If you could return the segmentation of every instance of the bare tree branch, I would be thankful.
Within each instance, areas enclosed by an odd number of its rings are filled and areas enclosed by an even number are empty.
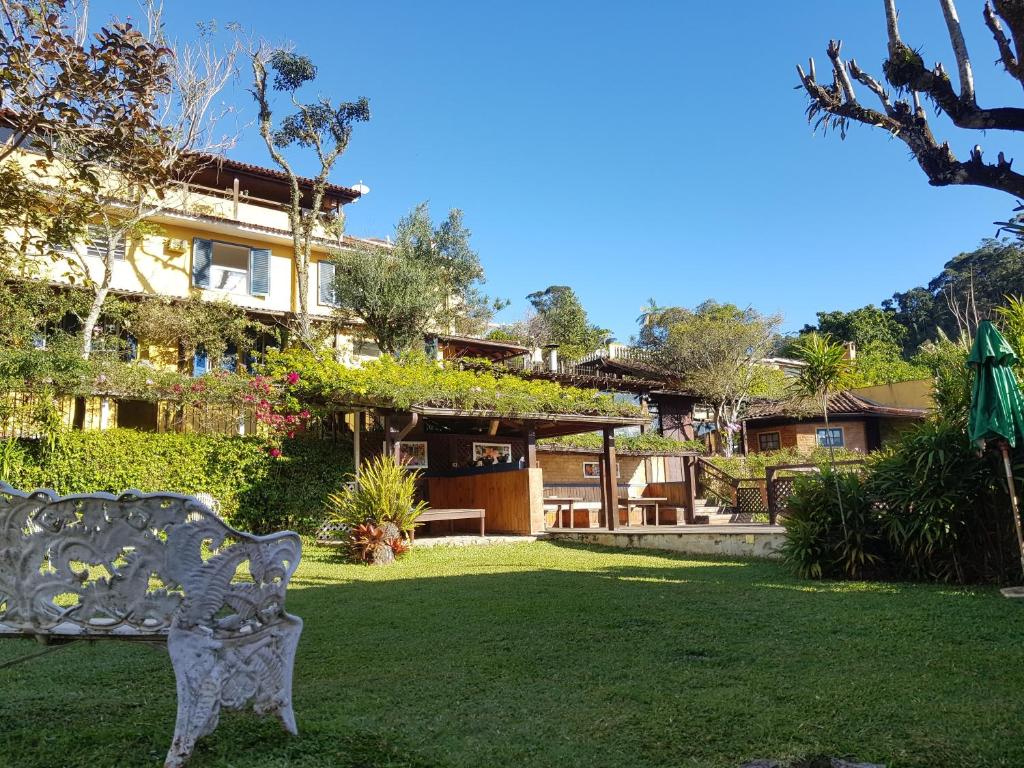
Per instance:
[[[971,64],[954,1],[955,0],[940,0],[945,20],[958,66],[960,85],[960,96],[961,100],[973,103],[975,99],[975,93],[973,73]]]
[[[856,97],[850,80],[847,74],[845,66],[840,56],[841,50],[842,42],[838,40],[830,40],[828,46],[827,53],[832,63],[835,79],[841,88],[848,103],[856,103]]]
[[[986,24],[992,33],[1000,53],[1000,58],[1007,72],[1024,86],[1024,68],[1015,54],[1012,44],[1007,36],[991,2],[986,2],[983,13]]]
[[[883,129],[907,146],[933,186],[968,185],[985,187],[1021,196],[1024,191],[1024,175],[1014,172],[1009,161],[1000,152],[996,164],[983,162],[981,146],[975,146],[967,162],[959,161],[946,142],[940,143],[933,134],[918,94],[925,94],[960,128],[983,129],[1024,130],[1024,109],[1013,107],[982,109],[976,104],[972,67],[953,0],[940,0],[957,60],[962,90],[957,93],[940,63],[933,69],[926,68],[920,55],[905,44],[900,37],[896,0],[884,0],[889,56],[883,65],[886,79],[899,93],[909,94],[909,101],[905,98],[893,100],[881,82],[862,69],[852,59],[847,66],[841,58],[841,43],[829,40],[827,51],[835,79],[830,87],[817,82],[811,59],[808,73],[797,66],[799,78],[810,99],[807,111],[808,120],[816,127],[838,129],[844,139],[849,123],[857,122]],[[996,36],[1005,67],[1019,67],[1019,57],[1012,52],[1010,39],[1002,31],[999,18],[1011,28],[1024,29],[1024,0],[994,0],[995,5],[986,8],[986,20]],[[873,92],[881,104],[881,110],[865,107],[857,101],[850,77]]]

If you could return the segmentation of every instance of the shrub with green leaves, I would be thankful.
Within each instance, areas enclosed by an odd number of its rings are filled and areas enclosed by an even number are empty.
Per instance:
[[[794,464],[808,464],[823,467],[830,463],[829,449],[820,446],[810,451],[802,451],[795,448],[791,448],[740,455],[730,457],[720,456],[708,457],[711,463],[734,477],[741,478],[765,478],[767,466]],[[834,449],[836,462],[865,459],[865,454],[842,448],[837,448]]]
[[[834,474],[827,467],[819,473],[802,476],[796,479],[785,519],[786,539],[782,552],[784,560],[801,576],[813,578],[836,577],[858,578],[879,574],[887,555],[881,524],[867,482],[858,473],[838,471]],[[842,497],[842,512],[837,501],[837,487]]]
[[[221,514],[237,527],[260,534],[285,529],[312,534],[323,520],[328,497],[352,471],[351,445],[304,438],[288,441],[284,458],[271,458],[265,439],[188,433],[150,433],[124,429],[61,432],[51,446],[36,440],[0,441],[0,479],[20,489],[51,488],[62,494],[104,491],[118,493],[131,488],[149,492],[161,490],[188,494],[209,493],[218,501]]]
[[[881,510],[882,529],[897,556],[901,574],[913,578],[964,583],[980,581],[1002,581],[1010,577],[1019,578],[1019,562],[1014,555],[1015,537],[1008,499],[994,455],[979,456],[969,441],[961,424],[951,421],[928,421],[905,433],[892,450],[881,455],[873,464],[870,480],[871,490]]]
[[[708,450],[705,442],[701,440],[679,440],[661,435],[653,431],[632,435],[616,435],[616,448],[621,451],[630,451],[672,454],[684,452],[694,452],[705,455]],[[591,432],[545,439],[538,441],[542,444],[553,447],[564,448],[584,448],[599,451],[603,450],[603,436],[597,432]]]
[[[922,422],[903,434],[892,447],[871,457],[863,475],[836,474],[846,516],[845,525],[839,513],[835,483],[825,468],[820,474],[799,478],[788,501],[788,513],[783,521],[786,528],[785,559],[799,574],[816,578],[880,576],[963,583],[1020,581],[1019,562],[1008,497],[996,455],[977,455],[959,420]]]

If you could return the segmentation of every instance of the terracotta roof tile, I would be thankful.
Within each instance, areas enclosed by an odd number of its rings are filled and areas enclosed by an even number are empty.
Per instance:
[[[848,391],[842,391],[828,396],[828,408],[830,416],[874,416],[894,418],[923,418],[930,412],[926,409],[890,406],[881,404]],[[745,421],[775,418],[808,418],[817,415],[820,410],[820,405],[812,403],[807,399],[764,402],[751,407]]]

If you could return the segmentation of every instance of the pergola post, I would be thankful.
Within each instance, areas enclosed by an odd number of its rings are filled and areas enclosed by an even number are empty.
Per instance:
[[[606,513],[608,529],[613,531],[616,527],[618,512],[617,474],[617,462],[615,442],[615,432],[614,427],[605,426],[603,430],[602,484],[604,497],[606,504]]]
[[[360,475],[361,455],[361,437],[364,415],[362,410],[353,412],[353,453],[355,482],[358,485]]]
[[[692,456],[682,458],[682,465],[685,473],[684,477],[687,487],[687,505],[684,515],[684,522],[687,524],[693,524],[696,505],[697,492],[696,485],[696,457]]]
[[[526,445],[526,464],[527,468],[538,468],[537,447],[537,439],[536,430],[533,425],[528,425],[524,433]]]

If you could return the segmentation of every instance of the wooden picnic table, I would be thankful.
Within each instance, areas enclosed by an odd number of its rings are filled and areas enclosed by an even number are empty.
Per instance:
[[[629,526],[629,512],[632,507],[649,507],[653,506],[655,517],[655,526],[660,525],[659,510],[659,504],[669,501],[668,497],[627,497],[619,499],[619,503],[624,505],[626,509],[626,525]],[[641,517],[641,525],[646,527],[646,514],[642,512]]]
[[[471,519],[480,518],[480,536],[485,537],[485,509],[460,508],[438,509],[434,508],[422,513],[417,517],[416,522],[421,523],[443,520],[453,521],[457,519]],[[415,526],[410,534],[410,539],[414,541],[415,531]],[[454,534],[454,522],[450,522],[450,531]]]
[[[574,518],[575,504],[582,500],[576,497],[560,496],[551,496],[543,498],[544,506],[556,505],[555,520],[555,527],[574,527]],[[567,526],[561,524],[562,507],[567,507],[569,525]]]

